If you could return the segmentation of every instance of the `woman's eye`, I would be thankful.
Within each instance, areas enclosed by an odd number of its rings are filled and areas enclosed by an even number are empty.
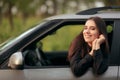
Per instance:
[[[95,28],[91,28],[91,30],[95,30]]]
[[[91,27],[91,30],[95,30],[96,28],[95,27]]]

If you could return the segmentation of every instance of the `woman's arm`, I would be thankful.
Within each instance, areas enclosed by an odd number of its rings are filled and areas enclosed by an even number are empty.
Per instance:
[[[92,57],[93,55],[93,71],[97,74],[101,74],[105,72],[107,70],[108,66],[108,53],[106,53],[104,48],[102,47],[102,43],[106,42],[105,41],[105,37],[101,34],[99,38],[95,39],[92,44],[92,49],[90,53],[89,53]]]
[[[108,66],[108,53],[104,53],[100,50],[102,49],[99,49],[94,51],[93,60],[93,69],[94,73],[98,75],[103,73],[107,70]],[[104,55],[103,56],[103,54],[104,54]]]
[[[71,69],[73,73],[76,77],[82,76],[88,69],[88,68],[92,66],[92,61],[93,63],[92,59],[93,60],[92,56],[88,54],[83,58],[80,56],[80,53],[75,53],[75,55],[71,58],[70,63]]]

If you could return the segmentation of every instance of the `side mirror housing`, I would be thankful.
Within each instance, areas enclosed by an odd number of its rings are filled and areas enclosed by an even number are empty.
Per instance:
[[[12,54],[9,59],[8,67],[12,68],[13,69],[23,69],[23,64],[24,66],[23,62],[24,60],[23,59],[22,52],[17,52],[13,54]]]

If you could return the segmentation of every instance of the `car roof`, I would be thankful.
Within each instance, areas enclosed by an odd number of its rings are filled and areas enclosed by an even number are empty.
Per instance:
[[[77,13],[73,14],[66,14],[53,16],[46,19],[47,20],[61,19],[88,19],[90,17],[94,16],[98,16],[104,19],[120,19],[120,10],[118,11],[119,10],[113,11],[111,10],[120,9],[120,6],[117,7],[113,6],[111,7],[106,7],[92,8],[87,10],[81,11]]]

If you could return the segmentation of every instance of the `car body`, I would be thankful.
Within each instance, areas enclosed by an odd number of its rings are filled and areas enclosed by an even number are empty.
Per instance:
[[[102,10],[113,9],[120,9],[120,7],[116,7],[112,6],[114,7],[105,7],[95,8],[79,12],[75,14],[71,14],[61,15],[50,17],[45,19],[39,24],[31,28],[15,38],[4,43],[4,44],[0,49],[0,80],[120,80],[120,72],[119,68],[120,62],[120,35],[119,37],[120,31],[120,11],[115,12],[111,11],[103,11],[102,13]],[[98,76],[94,76],[90,68],[86,74],[80,77],[75,77],[72,73],[69,65],[69,61],[67,60],[67,56],[70,43],[75,36],[79,33],[81,28],[84,24],[87,19],[93,16],[98,16],[102,18],[106,23],[107,27],[110,27],[108,31],[108,36],[110,47],[111,54],[110,52],[109,66],[108,70],[102,75]],[[57,44],[52,47],[48,45],[52,45],[51,44],[50,42],[54,39],[51,39],[55,37],[56,37],[53,44]],[[67,27],[72,27],[72,31]],[[72,37],[69,41],[69,36],[73,36]],[[67,47],[68,48],[64,49],[63,49],[66,45]],[[67,45],[63,44],[67,42]],[[61,49],[57,49],[58,46]],[[61,30],[65,32],[58,31]],[[73,32],[74,30],[75,28],[75,32]],[[60,42],[62,43],[57,43]]]

